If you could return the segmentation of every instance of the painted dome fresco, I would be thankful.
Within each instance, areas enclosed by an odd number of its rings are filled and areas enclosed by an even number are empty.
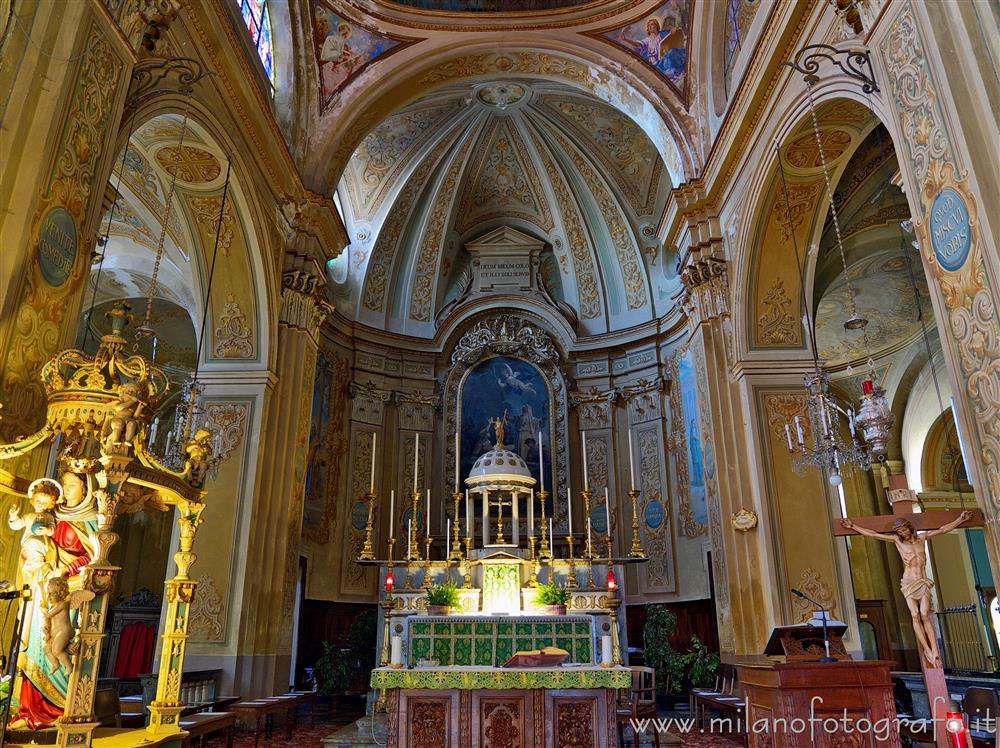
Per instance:
[[[338,184],[337,197],[352,244],[330,267],[339,312],[370,326],[422,337],[433,337],[450,304],[469,289],[471,256],[465,246],[500,228],[514,229],[543,243],[538,271],[545,296],[571,316],[579,334],[598,334],[647,322],[671,310],[675,291],[674,257],[665,257],[654,236],[671,185],[671,170],[645,132],[633,119],[589,93],[560,82],[510,78],[445,85],[395,112],[375,127],[355,151]]]

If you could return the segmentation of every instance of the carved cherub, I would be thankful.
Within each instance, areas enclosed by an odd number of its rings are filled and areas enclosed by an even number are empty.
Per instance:
[[[185,447],[187,457],[185,466],[187,474],[192,483],[197,486],[203,485],[209,468],[212,455],[212,443],[213,432],[205,428],[200,428],[195,433],[192,439]]]
[[[144,415],[149,406],[142,398],[142,388],[139,383],[127,382],[120,386],[118,392],[118,399],[114,406],[114,412],[108,423],[108,431],[105,441],[106,446],[129,443],[134,439],[138,432],[140,420]]]
[[[67,675],[72,674],[73,666],[71,655],[76,653],[72,643],[76,632],[70,617],[71,608],[78,608],[95,597],[94,593],[87,590],[81,590],[71,593],[68,582],[65,577],[57,576],[49,579],[46,584],[46,595],[48,602],[48,607],[44,614],[43,634],[44,638],[43,651],[52,669],[57,670],[61,667],[65,669]]]

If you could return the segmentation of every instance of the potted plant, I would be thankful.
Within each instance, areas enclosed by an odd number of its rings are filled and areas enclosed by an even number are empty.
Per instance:
[[[567,610],[567,606],[570,600],[570,593],[568,589],[558,586],[553,582],[548,584],[544,584],[539,587],[535,598],[536,604],[543,608],[548,615],[566,615]]]
[[[460,607],[460,601],[457,587],[453,581],[447,581],[442,583],[436,584],[429,589],[426,597],[427,603],[427,615],[449,615],[452,609]]]
[[[319,695],[330,700],[331,708],[335,708],[340,697],[352,683],[355,671],[354,666],[355,662],[352,654],[349,650],[327,641],[322,643],[323,651],[313,667],[313,675]]]
[[[648,666],[654,668],[656,675],[657,698],[662,708],[669,708],[674,696],[680,692],[683,683],[684,665],[684,655],[675,651],[670,642],[670,637],[677,632],[677,616],[664,605],[652,605],[647,607],[643,634],[644,642],[643,661]]]
[[[697,635],[692,635],[690,652],[684,656],[687,669],[687,675],[691,688],[707,688],[714,684],[716,672],[720,663],[719,654],[709,652],[707,646],[701,641]]]

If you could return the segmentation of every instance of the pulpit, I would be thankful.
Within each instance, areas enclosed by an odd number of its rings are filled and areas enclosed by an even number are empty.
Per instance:
[[[891,671],[896,663],[889,661],[862,661],[840,660],[836,662],[756,660],[737,664],[740,682],[747,705],[747,712],[744,718],[750,748],[833,748],[838,745],[865,748],[899,744]]]

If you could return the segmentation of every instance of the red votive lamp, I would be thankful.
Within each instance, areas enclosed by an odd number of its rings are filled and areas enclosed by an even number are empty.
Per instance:
[[[618,586],[613,571],[609,569],[607,579],[607,589],[612,592],[617,590]]]
[[[870,379],[866,379],[862,381],[862,389],[865,396],[871,395],[873,393],[874,385],[873,381]]]
[[[945,727],[951,741],[953,748],[970,748],[968,737],[968,732],[964,722],[962,713],[955,711],[948,711],[946,714]]]
[[[394,577],[391,571],[387,575],[385,580],[384,587],[386,593],[391,593],[394,587]]]

